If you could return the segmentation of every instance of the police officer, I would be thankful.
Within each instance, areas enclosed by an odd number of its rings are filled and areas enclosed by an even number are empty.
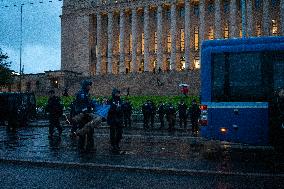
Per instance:
[[[147,100],[142,106],[143,121],[143,125],[144,129],[149,129],[149,123],[151,116],[151,110],[152,112],[151,104],[149,100]]]
[[[126,98],[122,105],[123,113],[124,123],[124,127],[129,127],[127,126],[131,127],[131,122],[132,108],[131,104],[127,98]]]
[[[154,126],[156,112],[156,107],[153,101],[151,100],[148,102],[150,103],[150,107],[151,113],[150,113],[151,127],[153,130]]]
[[[157,112],[159,114],[160,128],[159,129],[165,128],[164,127],[164,118],[166,111],[165,113],[166,109],[165,104],[161,102],[158,104],[160,104]]]
[[[60,120],[59,120],[63,113],[63,106],[60,102],[60,98],[56,96],[55,95],[55,91],[53,90],[51,90],[48,92],[49,96],[48,102],[46,108],[46,112],[50,113],[49,114],[49,138],[52,138],[54,131],[54,127],[56,127],[58,131],[59,136],[61,136],[63,130],[60,124]]]
[[[79,91],[76,95],[76,114],[77,114],[81,113],[87,109],[89,111],[91,111],[92,105],[91,97],[90,96],[89,92],[91,88],[92,84],[92,82],[87,80],[84,80],[81,85],[81,89]]]
[[[89,151],[93,150],[94,146],[94,137],[93,139],[94,132],[94,128],[92,127],[85,127],[87,123],[91,122],[93,118],[91,114],[92,110],[92,103],[89,92],[91,88],[92,84],[92,82],[87,80],[84,80],[81,85],[81,89],[79,91],[76,95],[76,99],[74,103],[74,114],[77,115],[72,118],[74,126],[72,130],[74,131],[75,129],[75,134],[79,137],[78,144],[79,150],[84,151]]]
[[[198,120],[200,116],[201,112],[201,111],[198,105],[196,100],[194,99],[193,98],[189,112],[190,116],[191,123],[192,125],[192,134],[193,136],[197,136],[198,130]]]
[[[182,128],[182,124],[183,124],[183,128],[186,129],[187,125],[187,108],[188,108],[184,101],[184,99],[181,99],[179,104],[178,104],[179,120],[179,124],[180,128]]]
[[[120,96],[120,92],[118,89],[114,88],[112,91],[112,97],[110,101],[109,100],[110,109],[108,113],[107,120],[107,122],[110,127],[110,135],[111,151],[114,153],[120,153],[120,145],[119,145],[122,138],[123,126],[123,117],[122,102]]]
[[[170,103],[167,105],[166,112],[166,117],[168,122],[169,128],[167,129],[171,132],[172,131],[174,131],[176,118],[176,110],[172,103]]]

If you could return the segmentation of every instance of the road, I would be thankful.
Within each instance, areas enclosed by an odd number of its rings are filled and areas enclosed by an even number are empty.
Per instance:
[[[15,188],[21,189],[40,188],[81,188],[101,188],[108,189],[129,188],[133,189],[138,188],[145,188],[168,189],[172,188],[176,189],[181,188],[193,188],[227,189],[232,188],[236,189],[241,188],[255,189],[268,188],[270,189],[283,188],[284,184],[283,179],[278,177],[238,176],[206,175],[176,175],[160,173],[141,172],[106,170],[87,168],[78,168],[39,166],[21,165],[9,163],[0,163],[0,188],[10,189]]]

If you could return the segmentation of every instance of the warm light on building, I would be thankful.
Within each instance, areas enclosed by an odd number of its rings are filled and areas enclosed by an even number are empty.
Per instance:
[[[201,45],[204,40],[225,39],[243,37],[256,37],[272,35],[284,35],[284,26],[281,26],[281,20],[284,20],[284,11],[280,8],[279,1],[269,3],[246,1],[247,10],[246,15],[245,29],[246,36],[242,36],[242,15],[240,1],[187,1],[183,0],[166,2],[161,0],[149,1],[138,0],[132,1],[95,1],[95,6],[87,7],[81,10],[80,6],[71,8],[73,6],[63,6],[62,25],[62,50],[62,69],[72,71],[78,71],[86,75],[112,74],[119,70],[118,73],[134,72],[153,71],[155,67],[160,67],[162,71],[171,70],[178,71],[185,70],[185,68],[194,68],[199,69],[201,59],[200,55]],[[89,55],[88,48],[92,49],[96,48],[96,53]],[[83,19],[86,15],[89,19],[88,23]],[[81,34],[72,28],[80,28]],[[74,15],[75,19],[69,15]],[[112,32],[108,32],[110,27]]]

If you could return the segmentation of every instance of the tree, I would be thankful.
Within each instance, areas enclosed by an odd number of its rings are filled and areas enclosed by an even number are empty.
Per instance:
[[[3,53],[1,47],[0,50],[0,86],[6,86],[12,83],[12,76],[13,70],[10,69],[10,66],[11,62],[8,62],[7,59],[9,58],[7,54]]]

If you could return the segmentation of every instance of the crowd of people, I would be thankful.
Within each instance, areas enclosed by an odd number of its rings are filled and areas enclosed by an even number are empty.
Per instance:
[[[94,149],[94,129],[100,126],[103,121],[106,121],[110,128],[110,141],[111,151],[115,153],[120,153],[120,142],[122,138],[123,128],[126,127],[132,127],[132,117],[133,109],[131,104],[127,97],[123,101],[120,96],[120,90],[113,88],[110,99],[104,99],[103,104],[107,105],[107,113],[104,115],[97,115],[96,110],[98,103],[94,100],[92,100],[89,93],[93,82],[86,80],[82,82],[81,89],[77,92],[75,100],[70,104],[70,116],[68,120],[71,127],[70,137],[78,140],[78,148],[83,151],[90,151]],[[182,97],[177,108],[171,103],[166,104],[162,102],[158,103],[158,109],[152,100],[148,100],[143,104],[141,108],[143,116],[143,127],[145,130],[154,129],[155,125],[155,118],[157,113],[160,127],[156,129],[162,129],[166,127],[165,120],[167,121],[168,130],[171,132],[175,130],[175,126],[178,114],[180,128],[186,129],[189,116],[192,124],[192,133],[196,136],[198,129],[198,119],[200,115],[200,110],[195,100],[193,100],[190,108],[188,107],[183,98]],[[60,102],[60,98],[55,95],[55,91],[51,90],[49,93],[48,103],[45,111],[49,113],[49,138],[52,139],[54,133],[54,129],[57,128],[59,136],[62,134],[62,128],[60,124],[60,118],[63,114],[63,107]]]
[[[123,128],[129,127],[133,127],[133,109],[127,95],[123,101],[121,98],[120,90],[113,88],[110,99],[105,98],[102,103],[106,105],[107,109],[103,110],[107,113],[100,115],[95,112],[98,104],[96,101],[92,100],[89,93],[92,85],[92,81],[83,81],[81,88],[76,95],[76,99],[71,104],[70,118],[71,132],[70,137],[78,139],[78,146],[80,150],[89,151],[94,148],[94,128],[99,127],[103,121],[106,121],[110,129],[110,141],[111,151],[115,153],[120,153],[120,143],[122,138]],[[193,136],[198,136],[198,122],[201,112],[199,105],[194,98],[189,106],[185,100],[189,98],[185,94],[180,100],[180,101],[176,107],[171,103],[165,103],[161,101],[157,104],[150,100],[147,100],[141,107],[143,118],[143,128],[148,131],[154,129],[168,129],[169,132],[172,132],[178,128],[185,130],[190,129]],[[50,125],[49,130],[49,138],[53,138],[54,129],[57,128],[59,136],[62,134],[62,128],[60,124],[60,118],[63,114],[63,108],[59,97],[55,96],[55,91],[51,90],[49,93],[48,103],[45,111],[49,113],[49,121]],[[276,111],[283,128],[284,128],[284,91],[282,88],[277,94],[276,103],[275,101],[272,109]],[[189,119],[191,124],[191,129],[187,127]],[[179,126],[177,126],[176,121]]]
[[[181,99],[177,107],[176,107],[171,103],[167,103],[161,102],[158,104],[158,108],[156,108],[156,105],[151,100],[147,100],[142,106],[143,121],[143,125],[144,129],[154,128],[154,126],[156,114],[158,114],[158,117],[160,125],[158,129],[162,129],[165,128],[165,121],[167,121],[168,129],[171,132],[175,130],[176,126],[176,121],[179,120],[179,128],[186,129],[187,129],[188,118],[189,119],[190,118],[191,123],[192,127],[191,130],[193,135],[196,136],[198,132],[198,120],[200,116],[201,111],[200,110],[196,100],[194,98],[190,107],[186,104],[184,98],[181,98]]]

